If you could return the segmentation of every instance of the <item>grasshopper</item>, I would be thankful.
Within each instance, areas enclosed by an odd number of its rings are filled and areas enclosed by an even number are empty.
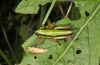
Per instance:
[[[65,26],[61,27],[54,27],[53,29],[47,30],[49,29],[43,30],[39,30],[35,31],[35,34],[39,36],[40,38],[41,39],[42,36],[43,41],[42,39],[43,42],[44,39],[43,38],[53,39],[54,40],[60,40],[58,39],[62,40],[67,39],[74,37],[72,35],[73,31],[71,29],[74,27],[72,26]],[[48,51],[47,49],[41,48],[36,47],[38,43],[38,42],[42,41],[41,40],[37,40],[39,41],[34,45],[35,47],[28,47],[28,51],[32,53],[44,53]]]
[[[74,27],[72,26],[64,26],[62,27],[54,27],[53,29],[47,30],[39,30],[35,31],[35,34],[45,36],[48,38],[61,39],[66,39],[72,36],[69,34],[71,34],[74,32],[70,29]]]
[[[66,40],[73,37],[72,35],[73,31],[71,29],[74,27],[72,26],[61,26],[57,27],[53,27],[52,29],[47,29],[43,30],[45,29],[35,31],[35,34],[39,36],[41,39],[41,37],[44,38],[52,39],[53,41],[62,40]]]
[[[73,31],[72,30],[73,26],[61,26],[59,27],[54,27],[50,29],[46,29],[42,29],[35,31],[35,34],[39,36],[38,37],[42,38],[45,37],[43,38],[53,39],[54,41],[61,40],[66,40],[73,37],[72,35]],[[28,49],[30,52],[35,53],[42,53],[47,52],[47,50],[43,48],[36,48],[38,47],[34,48],[34,47],[32,49],[32,47]],[[39,39],[38,42],[35,42],[37,43],[33,46],[36,46],[38,45],[36,44],[41,41]],[[72,4],[72,2],[68,10],[70,11]],[[62,12],[62,8],[60,5],[61,12]],[[37,50],[41,52],[34,52],[36,51],[37,51]],[[68,12],[66,16],[67,17],[69,12]],[[43,23],[43,28],[44,28],[44,24]],[[62,13],[62,14],[63,14],[64,13]],[[34,50],[35,51],[33,51],[33,50]]]

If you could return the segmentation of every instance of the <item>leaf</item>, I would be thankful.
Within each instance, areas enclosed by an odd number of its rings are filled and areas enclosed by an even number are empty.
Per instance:
[[[58,21],[57,22],[55,25],[56,26],[63,26],[67,25],[71,23],[71,20],[68,18],[64,18]],[[63,23],[62,24],[62,22],[63,22]]]
[[[63,55],[64,56],[67,51],[68,53],[68,50],[73,43],[75,44],[74,42],[79,34],[80,34],[80,35],[79,39],[81,40],[79,40],[75,43],[80,45],[78,45],[76,51],[77,53],[78,47],[78,46],[83,48],[80,49],[81,52],[80,53],[82,54],[78,55],[76,53],[75,57],[76,58],[74,62],[75,62],[75,65],[94,65],[94,64],[98,65],[99,63],[99,54],[98,50],[100,50],[99,48],[100,48],[99,44],[97,43],[100,43],[99,37],[100,35],[98,32],[100,32],[98,30],[100,29],[99,25],[97,28],[96,26],[98,25],[94,23],[96,23],[100,24],[99,22],[99,18],[97,18],[100,14],[100,13],[96,11],[98,13],[96,14],[95,15],[97,15],[97,17],[95,17],[94,14],[92,9],[95,8],[96,8],[97,4],[95,1],[93,4],[93,1],[92,2],[92,4],[86,5],[86,4],[91,2],[88,1],[84,3],[83,2],[79,2],[78,5],[79,5],[83,4],[85,8],[86,6],[87,8],[86,7],[85,10],[81,8],[82,10],[81,9],[81,14],[83,14],[85,13],[85,17],[84,15],[82,15],[83,19],[82,17],[79,21],[75,21],[78,23],[71,23],[77,26],[74,27],[81,25],[83,25],[80,30],[72,41],[71,43],[65,50],[59,58],[55,61],[53,65],[55,65],[62,57],[63,59]],[[87,16],[85,12],[87,11],[89,11],[89,14],[92,14],[90,18],[86,21]],[[90,21],[91,17],[92,18],[92,22],[91,20],[92,24],[88,23],[91,24],[87,26],[89,27],[86,26],[89,21]],[[99,4],[97,9],[100,10],[99,7],[100,9],[100,4],[98,3]],[[90,8],[90,10],[88,9],[90,5],[92,7],[94,8]],[[84,25],[84,21],[85,19],[86,23]],[[85,28],[83,31],[84,26]],[[94,4],[95,4],[95,6],[93,5]],[[92,16],[93,17],[94,16],[94,17],[93,19]],[[79,33],[82,32],[81,34]],[[96,48],[95,50],[93,49]],[[94,60],[95,57],[95,62]],[[91,32],[92,30],[92,34]]]
[[[99,18],[100,12],[99,13],[100,9],[100,1],[88,1],[84,3],[81,1],[77,2],[76,0],[76,4],[80,5],[82,6],[79,6],[81,10],[82,17],[81,20],[78,21],[81,22],[83,22],[84,25],[84,21],[86,21],[86,19],[90,17],[97,7],[98,5],[99,7],[99,9],[90,21],[89,23],[82,32],[79,36],[79,38],[80,40],[75,42],[76,45],[76,43],[82,46],[81,51],[82,53],[80,55],[76,55],[76,59],[77,57],[76,61],[76,65],[99,65],[99,60],[100,54],[99,56],[100,47],[100,43],[99,45],[100,41],[99,39],[100,37],[100,33],[99,35],[100,29],[100,25],[99,27],[100,24],[99,19],[100,21],[100,16]],[[89,16],[86,16],[86,12],[90,13],[89,14]],[[83,24],[81,23],[79,23],[81,24]],[[75,25],[77,25],[76,23]],[[81,5],[82,4],[84,5]]]
[[[39,47],[46,48],[48,49],[48,52],[47,53],[39,54],[34,54],[30,53],[27,51],[27,47],[31,46],[32,44],[33,46],[36,41],[37,41],[38,37],[34,35],[29,38],[23,45],[24,50],[28,53],[24,56],[24,57],[21,63],[19,64],[22,65],[29,65],[27,64],[32,65],[99,65],[100,49],[100,33],[99,35],[100,29],[100,16],[99,18],[100,12],[99,13],[100,9],[100,4],[98,0],[94,1],[90,1],[90,0],[85,1],[79,0],[81,1],[76,0],[75,3],[76,6],[79,7],[81,15],[81,19],[80,20],[72,21],[71,24],[74,25],[75,28],[80,28],[74,32],[76,33],[74,34],[78,34],[79,33],[79,36],[77,35],[74,42],[73,41],[72,39],[69,39],[67,42],[59,41],[63,43],[62,44],[61,46],[58,44],[51,41],[47,39],[45,39],[43,43],[39,44],[38,48]],[[99,4],[99,10],[95,12],[97,13],[94,15],[93,16],[91,20],[90,19],[88,25],[87,26],[83,23],[87,22],[88,18],[89,20],[90,18],[93,13],[98,6]],[[84,24],[85,28],[83,30],[83,27],[81,32],[81,30],[79,31],[79,30]],[[90,13],[89,14],[87,17],[86,12]],[[72,42],[71,44],[69,43]],[[66,49],[67,47],[67,51]]]
[[[42,4],[43,5],[51,1],[52,0],[22,0],[17,7],[15,11],[15,12],[19,13],[28,14],[36,14],[38,12],[39,8],[39,4]]]
[[[45,5],[47,3],[51,2],[51,0],[22,0],[18,5],[16,9],[15,10],[16,13],[29,14],[37,14],[39,9],[39,5],[42,4],[40,5]],[[64,0],[62,0],[62,1],[63,1]]]

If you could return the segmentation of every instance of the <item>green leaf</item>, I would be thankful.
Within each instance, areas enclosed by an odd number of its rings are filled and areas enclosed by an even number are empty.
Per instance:
[[[74,60],[76,61],[74,61],[76,65],[95,65],[93,64],[99,65],[99,59],[100,55],[99,57],[100,44],[99,46],[100,41],[100,39],[99,41],[100,36],[99,32],[100,26],[96,26],[99,24],[100,24],[99,20],[100,18],[98,18],[100,14],[100,11],[99,13],[100,9],[100,3],[99,3],[100,1],[96,2],[98,1],[94,2],[96,1],[85,1],[87,2],[79,1],[75,1],[77,5],[80,5],[78,6],[80,9],[80,11],[82,15],[82,18],[81,19],[77,21],[73,21],[73,23],[72,23],[75,27],[80,28],[81,28],[80,30],[70,44],[65,50],[59,58],[55,61],[53,65],[57,65],[56,64],[59,60],[60,62],[60,58],[61,60],[71,46],[72,44],[76,44],[75,47],[77,52],[78,49],[81,50],[81,54],[77,55],[79,54],[75,54],[75,58]],[[95,15],[93,14],[92,14],[95,10],[97,7],[98,5],[98,10],[99,10],[98,12],[97,10]],[[88,11],[89,15],[90,16],[86,16],[86,13],[84,12]],[[87,5],[88,3],[92,3],[88,5]],[[87,24],[89,21],[90,23],[87,25]],[[75,40],[77,39],[77,36],[79,40]],[[81,47],[80,49],[77,47]],[[89,10],[90,5],[91,7]],[[80,33],[81,31],[81,35]],[[94,59],[95,57],[95,61]]]
[[[58,21],[57,22],[55,25],[56,26],[63,26],[67,25],[71,23],[71,20],[68,18],[64,18]],[[63,23],[62,24],[62,22],[63,22]]]
[[[79,28],[80,29],[76,30],[75,36],[76,34],[75,38],[71,39],[69,39],[69,40],[65,42],[61,41],[59,41],[63,43],[62,44],[61,46],[58,44],[47,39],[46,39],[40,44],[37,46],[39,47],[48,49],[48,52],[41,54],[34,54],[30,53],[27,51],[27,47],[34,45],[38,38],[36,35],[31,36],[23,45],[24,50],[28,53],[24,56],[24,57],[21,63],[19,64],[22,65],[29,65],[27,64],[32,65],[99,65],[100,53],[100,33],[99,35],[100,29],[100,1],[98,0],[94,1],[90,1],[90,0],[85,1],[79,0],[81,1],[76,0],[75,3],[76,7],[79,7],[81,15],[81,19],[74,21],[71,22],[72,26],[73,24],[75,28]],[[98,6],[99,6],[99,8],[97,12],[93,15],[94,10],[95,11]],[[90,15],[86,16],[86,12],[90,13],[88,14]],[[92,15],[94,16],[92,18],[91,15]],[[87,24],[88,22],[88,26]]]
[[[39,9],[39,4],[42,4],[43,5],[51,1],[52,0],[22,0],[17,7],[15,11],[15,12],[19,13],[28,14],[37,14],[37,13]]]
[[[15,10],[16,13],[29,14],[37,14],[39,9],[39,5],[41,4],[42,5],[46,5],[44,4],[52,2],[52,0],[22,0],[18,5],[16,9]],[[63,1],[65,0],[60,0]]]

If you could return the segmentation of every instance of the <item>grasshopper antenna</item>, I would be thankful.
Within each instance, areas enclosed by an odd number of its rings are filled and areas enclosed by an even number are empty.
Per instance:
[[[25,28],[31,31],[35,31],[31,29],[26,26],[25,24],[21,23]]]

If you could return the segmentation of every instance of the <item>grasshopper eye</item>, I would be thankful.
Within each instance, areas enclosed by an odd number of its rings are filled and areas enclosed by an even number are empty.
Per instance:
[[[53,59],[53,55],[49,55],[48,59]]]
[[[39,32],[35,31],[36,34],[39,34],[37,33]]]
[[[35,34],[39,35],[38,31],[35,31]]]

